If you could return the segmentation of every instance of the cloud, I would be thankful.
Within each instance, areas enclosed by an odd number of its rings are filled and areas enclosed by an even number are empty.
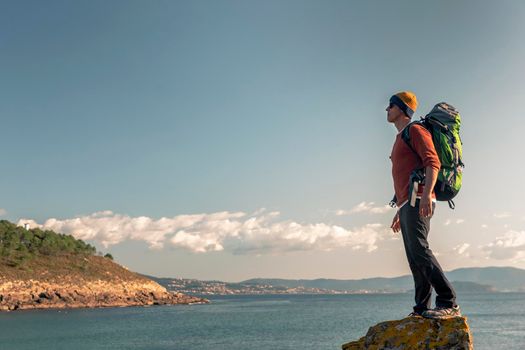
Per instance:
[[[393,208],[388,205],[379,206],[375,206],[373,202],[361,202],[350,210],[343,210],[341,209],[336,211],[336,215],[340,216],[353,214],[356,213],[361,213],[363,212],[375,214],[383,214],[393,210]]]
[[[497,213],[494,213],[493,216],[498,219],[507,218],[511,217],[512,215],[508,212],[501,212]]]
[[[453,250],[456,254],[460,255],[464,255],[468,257],[470,255],[467,251],[470,246],[471,245],[467,243],[463,243],[454,247]]]
[[[5,209],[1,208],[0,209],[0,216],[4,216],[8,213],[7,212]]]
[[[525,260],[525,231],[515,231],[511,230],[500,236],[488,244],[480,247],[486,253],[489,258],[500,260],[507,260],[520,261]]]
[[[452,220],[451,219],[447,219],[443,224],[445,226],[450,226],[448,225],[452,224]],[[455,222],[455,224],[459,224],[458,225],[463,223],[466,221],[463,219],[457,219]]]
[[[339,226],[322,223],[303,224],[288,220],[279,220],[280,213],[260,210],[250,215],[243,212],[220,212],[208,214],[181,215],[169,218],[164,217],[156,220],[145,216],[132,217],[107,211],[98,212],[88,215],[63,220],[52,218],[40,224],[30,219],[19,220],[18,225],[29,224],[31,228],[38,227],[72,235],[77,238],[99,242],[105,247],[117,244],[127,240],[145,241],[152,249],[161,249],[167,246],[179,247],[197,253],[220,251],[227,251],[236,254],[258,254],[279,252],[317,250],[328,251],[338,248],[346,248],[370,252],[376,250],[378,242],[392,236],[387,228],[380,224],[369,224],[350,230]]]

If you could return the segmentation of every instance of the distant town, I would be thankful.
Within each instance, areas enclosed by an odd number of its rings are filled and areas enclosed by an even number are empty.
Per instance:
[[[331,289],[315,288],[300,286],[292,287],[280,286],[276,286],[269,284],[258,284],[232,283],[217,281],[203,281],[191,279],[174,278],[167,281],[162,281],[162,283],[169,291],[180,292],[188,294],[205,295],[244,295],[267,294],[347,294],[390,293],[392,291],[380,290],[343,290],[345,291]]]

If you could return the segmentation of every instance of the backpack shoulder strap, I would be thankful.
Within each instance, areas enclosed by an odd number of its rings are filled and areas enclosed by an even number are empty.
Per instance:
[[[403,140],[413,152],[417,154],[417,153],[412,146],[410,140],[410,128],[415,124],[424,125],[419,121],[414,121],[412,122],[411,122],[404,128],[402,132],[401,137]]]

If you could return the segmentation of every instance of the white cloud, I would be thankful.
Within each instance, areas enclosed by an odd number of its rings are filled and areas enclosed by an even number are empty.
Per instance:
[[[456,254],[461,255],[469,256],[469,254],[467,251],[467,250],[470,246],[471,245],[467,243],[463,243],[454,247],[453,250]]]
[[[395,209],[389,206],[390,205],[376,206],[374,202],[362,202],[349,210],[345,210],[341,209],[336,211],[336,215],[340,216],[353,214],[356,213],[361,213],[363,212],[375,214],[384,214]]]
[[[446,219],[444,223],[443,224],[444,226],[448,226],[452,224],[453,222],[451,219]],[[465,222],[465,219],[456,219],[454,222],[456,224],[461,224]]]
[[[8,213],[7,212],[5,209],[1,208],[0,209],[0,216],[4,216]]]
[[[525,231],[515,231],[511,230],[500,236],[488,244],[480,247],[490,258],[501,260],[505,260],[520,261],[525,260]]]
[[[368,224],[362,227],[350,230],[339,226],[322,223],[308,224],[279,220],[279,213],[260,210],[251,215],[241,212],[222,212],[207,214],[181,215],[170,218],[153,219],[145,216],[133,217],[114,213],[110,211],[97,212],[90,215],[61,220],[53,218],[47,220],[41,225],[30,219],[19,220],[18,225],[29,224],[31,228],[38,227],[72,235],[78,239],[98,241],[105,247],[117,244],[127,240],[145,241],[151,248],[160,249],[167,245],[183,248],[195,252],[229,251],[235,254],[264,253],[291,251],[318,250],[328,251],[337,248],[345,247],[355,250],[363,250],[370,252],[376,249],[379,241],[392,236],[388,229],[380,224]]]
[[[497,213],[494,213],[493,216],[498,219],[507,218],[511,217],[511,214],[508,212],[501,212]]]

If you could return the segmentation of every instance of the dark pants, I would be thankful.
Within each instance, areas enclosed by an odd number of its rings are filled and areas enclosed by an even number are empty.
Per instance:
[[[433,287],[437,294],[436,299],[436,307],[452,307],[456,306],[456,295],[452,286],[445,276],[443,271],[429,247],[427,239],[430,228],[430,218],[424,218],[419,216],[419,200],[417,200],[415,207],[410,206],[410,203],[406,203],[399,211],[399,216],[402,234],[406,253],[411,271],[413,275],[415,286],[415,302],[414,311],[420,313],[431,308],[431,296]]]

